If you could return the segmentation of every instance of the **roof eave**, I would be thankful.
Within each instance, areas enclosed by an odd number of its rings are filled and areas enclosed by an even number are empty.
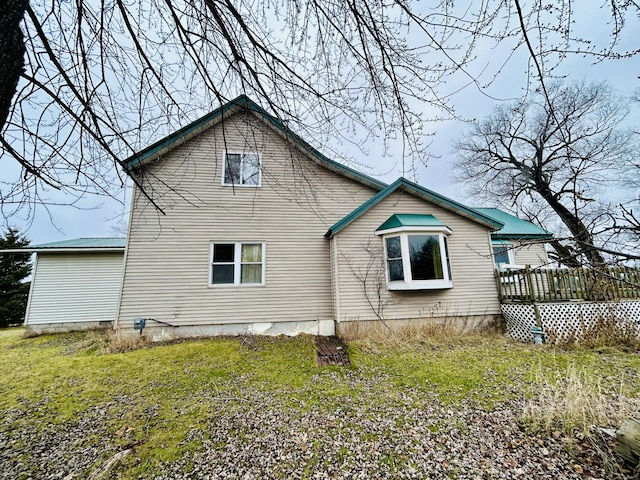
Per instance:
[[[506,234],[492,233],[491,235],[493,239],[500,240],[534,240],[549,241],[554,239],[553,234]]]
[[[97,252],[104,252],[108,253],[115,252],[124,252],[126,247],[45,247],[41,248],[35,247],[34,248],[14,249],[0,250],[0,254],[41,253],[45,252],[48,253],[67,253],[90,252],[96,253]]]
[[[234,113],[241,108],[247,108],[252,109],[251,100],[242,95],[195,121],[187,125],[138,152],[135,153],[122,162],[124,169],[128,173],[144,165],[154,161],[166,153],[181,145]]]
[[[370,198],[329,228],[329,230],[325,233],[325,237],[330,239],[341,230],[347,226],[353,221],[370,209],[389,195],[398,187],[400,180],[396,180],[395,182],[389,185]]]
[[[462,216],[486,227],[493,231],[497,231],[504,227],[504,224],[470,207],[466,207],[458,202],[454,201],[403,178],[400,178],[379,192],[335,224],[325,233],[325,237],[330,238],[396,190],[401,189],[406,191],[424,200],[456,213]]]

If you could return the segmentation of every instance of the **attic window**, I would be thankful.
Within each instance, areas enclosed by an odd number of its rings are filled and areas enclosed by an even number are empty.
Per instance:
[[[222,184],[226,186],[238,186],[259,187],[261,184],[261,157],[259,153],[235,153],[225,152],[223,160],[223,175]]]
[[[388,290],[420,290],[453,288],[452,282],[447,239],[447,235],[453,233],[446,226],[432,215],[407,215],[394,215],[379,227],[375,234],[382,236],[385,256],[387,286]]]

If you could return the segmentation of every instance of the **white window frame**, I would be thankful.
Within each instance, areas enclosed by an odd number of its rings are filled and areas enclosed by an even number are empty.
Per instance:
[[[399,227],[375,233],[382,237],[385,266],[385,272],[388,290],[419,290],[442,289],[453,288],[453,282],[451,276],[450,262],[448,244],[446,237],[452,234],[451,230],[446,227]],[[413,280],[412,278],[410,254],[408,237],[412,235],[426,235],[438,236],[441,256],[443,279],[421,280]],[[400,237],[401,250],[404,280],[397,280],[391,281],[388,265],[387,245],[385,239],[391,237]]]
[[[495,268],[501,271],[508,270],[508,269],[521,268],[515,264],[515,260],[514,247],[511,242],[505,241],[498,242],[492,240],[491,245],[492,258]],[[508,258],[508,263],[496,263],[494,248],[503,246],[506,250]]]
[[[265,286],[266,246],[266,241],[210,241],[210,253],[208,277],[208,286],[214,288],[245,287]],[[213,283],[213,265],[214,245],[225,245],[234,244],[234,259],[233,263],[234,269],[234,283]],[[259,264],[262,266],[261,273],[261,279],[260,283],[241,283],[241,267],[243,263],[241,260],[242,248],[243,245],[261,245],[262,253],[261,258],[261,262],[244,262],[244,264]]]
[[[224,186],[255,188],[261,187],[262,173],[262,155],[258,152],[248,152],[228,151],[223,152],[221,185]],[[257,184],[231,183],[226,183],[227,159],[227,155],[240,155],[241,159],[240,174],[240,179],[242,182],[242,171],[245,157],[250,155],[258,157],[258,179]]]

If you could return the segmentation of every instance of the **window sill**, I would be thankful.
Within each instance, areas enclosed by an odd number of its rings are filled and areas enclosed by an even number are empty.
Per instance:
[[[261,186],[262,185],[248,184],[243,184],[237,183],[239,184],[226,183],[222,183],[221,186],[226,187],[245,188],[260,188]]]
[[[411,282],[397,281],[387,283],[387,289],[390,290],[400,291],[417,290],[432,290],[453,288],[453,282],[449,280],[427,280],[425,281],[415,281]]]

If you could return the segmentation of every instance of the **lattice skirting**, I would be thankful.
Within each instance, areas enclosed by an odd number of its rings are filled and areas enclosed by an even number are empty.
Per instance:
[[[579,338],[580,334],[590,329],[601,319],[614,320],[627,328],[635,328],[636,334],[640,337],[640,301],[635,300],[631,301],[601,302],[565,302],[543,303],[537,304],[541,318],[544,331],[553,333],[554,337],[560,339]],[[531,329],[536,323],[534,306],[529,304],[501,304],[502,313],[506,321],[507,333],[510,337],[525,342],[533,341]]]

